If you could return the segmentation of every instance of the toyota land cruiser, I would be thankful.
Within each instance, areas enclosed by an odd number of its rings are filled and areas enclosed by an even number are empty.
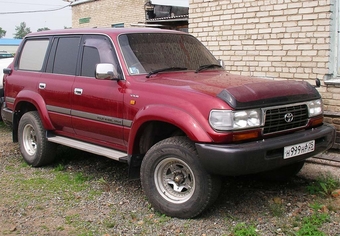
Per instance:
[[[228,73],[207,49],[194,37],[186,33],[155,29],[72,29],[32,33],[24,38],[12,64],[4,70],[4,104],[1,112],[4,121],[13,127],[13,142],[18,142],[24,160],[30,165],[37,167],[51,163],[55,157],[57,143],[111,158],[128,164],[130,177],[140,176],[142,187],[154,209],[169,216],[188,218],[197,216],[215,200],[219,192],[221,175],[233,176],[257,173],[262,173],[271,178],[287,178],[296,174],[302,167],[306,159],[330,148],[333,144],[335,132],[331,126],[323,123],[323,106],[321,97],[315,87],[304,81],[280,81],[239,76]]]

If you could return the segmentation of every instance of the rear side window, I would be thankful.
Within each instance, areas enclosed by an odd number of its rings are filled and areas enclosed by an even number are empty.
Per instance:
[[[18,69],[23,70],[37,71],[41,71],[43,66],[43,64],[46,54],[49,43],[49,39],[42,39],[36,40],[28,40],[26,41],[22,51],[18,67]]]
[[[53,67],[52,69],[52,73],[63,74],[71,75],[75,75],[76,71],[77,61],[80,41],[80,37],[64,37],[59,39],[57,43],[57,49],[55,54]]]

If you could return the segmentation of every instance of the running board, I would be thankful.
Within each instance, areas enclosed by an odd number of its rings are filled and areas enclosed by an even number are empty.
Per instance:
[[[47,134],[47,140],[51,142],[59,144],[77,149],[91,153],[98,155],[107,157],[114,160],[127,163],[127,153],[119,151],[105,147],[100,146],[77,140],[69,138],[62,136],[58,136],[48,133]]]

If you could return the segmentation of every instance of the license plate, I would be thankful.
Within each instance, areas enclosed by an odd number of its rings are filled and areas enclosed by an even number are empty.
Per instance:
[[[311,152],[313,152],[315,148],[315,140],[311,140],[311,141],[306,142],[284,147],[284,159],[286,159],[301,155]]]

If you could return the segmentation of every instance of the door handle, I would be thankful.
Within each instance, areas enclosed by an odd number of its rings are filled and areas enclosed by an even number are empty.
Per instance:
[[[46,88],[46,84],[44,83],[39,83],[39,89],[45,89]]]
[[[83,91],[83,89],[79,88],[75,88],[74,90],[74,94],[77,95],[82,95]]]

